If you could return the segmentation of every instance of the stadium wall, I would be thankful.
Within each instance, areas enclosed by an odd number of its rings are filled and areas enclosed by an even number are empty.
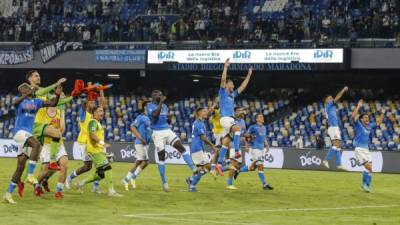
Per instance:
[[[271,148],[269,152],[265,156],[264,167],[269,168],[294,169],[303,170],[330,170],[334,171],[336,168],[327,169],[322,166],[322,161],[326,153],[324,150],[285,148]],[[400,153],[396,152],[380,151],[371,151],[374,172],[385,173],[400,173]],[[136,151],[133,143],[129,142],[114,142],[108,152],[112,152],[114,155],[114,161],[121,162],[134,162],[135,160]],[[352,150],[343,150],[342,159],[343,166],[346,170],[355,172],[359,171],[363,171],[363,167],[356,159]],[[14,141],[10,139],[0,139],[0,144],[1,148],[0,153],[0,157],[16,157],[17,153],[17,147]],[[166,163],[171,164],[185,164],[180,154],[175,151],[171,146],[167,146],[166,151],[167,152]],[[74,142],[66,142],[65,144],[70,160],[81,160],[81,154]],[[154,146],[151,144],[150,149],[149,159],[151,163],[157,163],[157,158],[154,153]],[[251,163],[250,155],[244,152],[244,159],[247,164]],[[335,164],[332,158],[329,165],[335,165]],[[189,150],[189,145],[184,146]],[[211,159],[210,151],[208,153]]]

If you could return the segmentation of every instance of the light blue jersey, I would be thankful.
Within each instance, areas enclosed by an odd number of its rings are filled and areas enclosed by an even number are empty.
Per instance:
[[[204,149],[204,143],[201,139],[202,134],[203,135],[206,135],[206,129],[204,121],[197,119],[196,119],[192,126],[192,135],[191,152],[192,154],[196,152],[203,151]]]
[[[148,144],[150,143],[151,139],[152,132],[151,127],[151,123],[150,119],[147,115],[143,114],[139,114],[141,115],[137,116],[134,122],[131,126],[135,126],[138,131],[140,135],[146,142]],[[135,138],[135,144],[142,144],[140,140],[137,138]]]
[[[252,149],[256,149],[263,150],[265,146],[266,136],[266,129],[264,125],[261,125],[255,124],[250,126],[247,133],[255,137],[250,143],[252,148]]]
[[[355,131],[354,146],[356,147],[368,149],[369,147],[369,143],[370,133],[372,129],[376,128],[376,123],[369,123],[369,124],[365,126],[360,122],[362,121],[357,121],[355,127]]]
[[[151,128],[154,130],[165,130],[169,129],[168,118],[168,107],[164,104],[163,103],[161,111],[158,117],[154,117],[153,114],[153,113],[157,108],[158,106],[159,105],[152,102],[146,105],[147,110],[149,117],[151,121]]]
[[[34,122],[37,112],[42,106],[43,108],[43,100],[39,99],[36,99],[28,98],[26,99],[25,99],[17,106],[16,111],[16,119],[15,123],[14,134],[20,130],[23,130],[32,133]]]
[[[235,124],[239,126],[240,128],[240,132],[242,136],[246,131],[246,124],[244,119],[236,119],[235,122]]]
[[[224,88],[220,88],[219,91],[220,109],[221,118],[222,117],[234,117],[235,98],[236,97],[238,96],[238,91],[236,90],[231,93],[228,93]]]
[[[325,110],[328,121],[329,128],[330,127],[337,127],[339,126],[339,122],[338,121],[336,107],[333,101],[331,101],[325,104]]]

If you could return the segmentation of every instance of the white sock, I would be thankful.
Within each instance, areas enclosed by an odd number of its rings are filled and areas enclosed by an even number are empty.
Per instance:
[[[141,173],[142,169],[143,168],[140,167],[136,168],[136,169],[134,173],[136,177]]]
[[[133,173],[129,171],[126,176],[125,179],[127,181],[131,180],[133,174],[131,174]]]

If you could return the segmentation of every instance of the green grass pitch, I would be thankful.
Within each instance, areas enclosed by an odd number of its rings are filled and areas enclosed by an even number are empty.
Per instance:
[[[282,170],[266,170],[267,179],[276,189],[272,191],[262,191],[256,172],[241,174],[235,184],[240,190],[233,191],[225,189],[225,177],[219,177],[216,181],[208,175],[198,184],[198,193],[188,193],[185,179],[190,173],[186,166],[179,166],[167,165],[167,172],[171,192],[167,193],[162,191],[156,165],[149,166],[140,176],[137,180],[137,189],[125,193],[120,182],[132,164],[124,163],[113,163],[113,175],[115,187],[124,197],[116,198],[90,193],[90,186],[86,186],[86,192],[82,195],[75,190],[66,191],[64,199],[60,200],[54,199],[54,193],[47,193],[43,198],[37,198],[33,196],[31,187],[26,187],[25,198],[21,199],[15,194],[16,205],[0,204],[0,224],[19,224],[23,225],[32,224],[70,225],[89,224],[97,225],[102,224],[188,224],[192,225],[213,224],[243,225],[266,224],[284,225],[289,224],[379,224],[400,224],[400,176],[393,174],[373,174],[372,187],[373,193],[363,193],[360,188],[361,173],[329,172]],[[2,192],[4,193],[16,164],[16,159],[0,159],[0,183]],[[69,172],[81,163],[77,161],[71,161]],[[54,190],[57,175],[52,178],[51,186]],[[77,179],[85,178],[88,174]]]

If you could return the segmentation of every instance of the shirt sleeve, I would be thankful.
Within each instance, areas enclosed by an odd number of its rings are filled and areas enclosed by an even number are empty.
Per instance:
[[[219,97],[220,96],[224,94],[225,93],[225,89],[224,88],[220,88],[218,92]]]
[[[131,125],[133,127],[137,127],[135,128],[139,127],[139,126],[141,122],[140,117],[137,117]]]
[[[146,108],[147,107],[148,114],[151,116],[155,110],[155,105],[153,104],[147,104]]]
[[[253,135],[254,133],[254,131],[253,126],[250,126],[247,132],[248,134]]]
[[[371,129],[375,129],[377,126],[378,125],[374,122],[372,122],[371,124],[370,122],[370,127]]]
[[[43,106],[44,101],[40,99],[35,99],[35,104],[37,108],[42,108]]]
[[[232,97],[237,97],[239,94],[237,90],[238,89],[234,90],[232,94],[234,96]]]
[[[205,130],[201,123],[196,123],[196,127],[195,127],[197,131],[198,135],[205,135]]]
[[[89,133],[93,133],[97,131],[97,122],[93,120],[91,122],[90,120],[88,127]]]
[[[79,110],[79,116],[80,122],[83,122],[85,120],[86,116],[86,111],[82,108],[84,107],[80,107]]]

